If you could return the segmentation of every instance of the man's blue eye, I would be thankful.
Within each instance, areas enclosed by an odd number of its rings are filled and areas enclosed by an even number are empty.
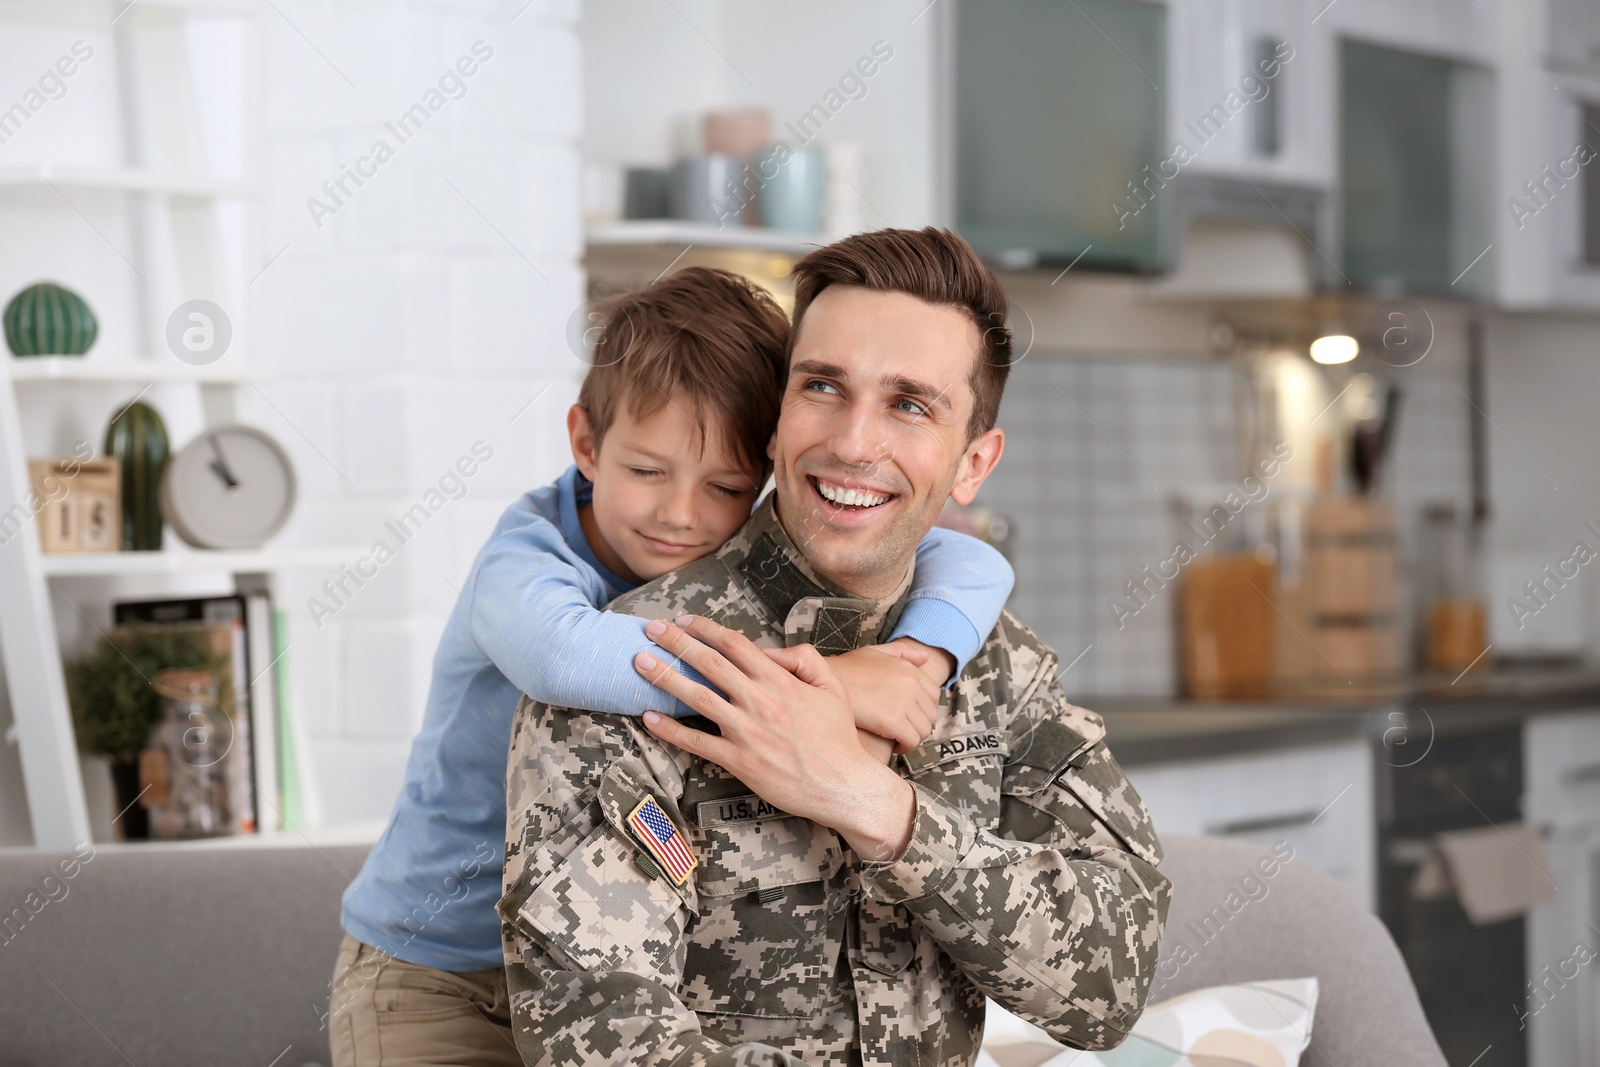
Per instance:
[[[913,401],[907,399],[903,399],[897,402],[902,410],[906,410],[919,416],[925,414],[925,409],[919,404]]]
[[[837,392],[831,384],[825,381],[819,380],[811,380],[803,387],[807,390]]]

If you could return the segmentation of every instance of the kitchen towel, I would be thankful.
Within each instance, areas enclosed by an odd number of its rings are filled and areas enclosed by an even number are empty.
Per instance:
[[[1487,925],[1519,915],[1551,899],[1556,888],[1550,877],[1548,858],[1542,836],[1536,828],[1525,823],[1508,823],[1470,830],[1445,832],[1433,836],[1436,849],[1417,869],[1412,882],[1412,893],[1418,900],[1437,899],[1449,895],[1453,889],[1469,919],[1477,925]]]

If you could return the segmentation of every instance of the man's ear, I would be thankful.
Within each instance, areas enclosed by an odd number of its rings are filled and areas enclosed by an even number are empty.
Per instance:
[[[585,478],[594,482],[598,464],[598,448],[589,414],[583,406],[574,403],[569,409],[567,416],[567,426],[572,454],[574,461]]]
[[[1004,446],[1004,432],[998,428],[993,428],[971,441],[959,462],[956,478],[950,492],[950,497],[962,506],[971,504],[983,483],[999,462]]]

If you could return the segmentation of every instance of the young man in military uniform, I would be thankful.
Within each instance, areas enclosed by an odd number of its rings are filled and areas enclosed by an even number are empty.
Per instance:
[[[1119,1044],[1145,1005],[1169,897],[1159,844],[1142,803],[1105,747],[1100,717],[1064,699],[1056,655],[1008,613],[942,700],[932,734],[909,753],[865,748],[826,655],[883,640],[904,604],[917,544],[948,498],[968,504],[1001,455],[1004,435],[993,426],[1012,353],[999,284],[958,236],[930,229],[856,235],[799,263],[788,384],[771,452],[777,489],[723,548],[619,599],[610,608],[654,620],[646,630],[665,651],[695,667],[720,693],[641,655],[635,668],[704,716],[679,721],[586,713],[523,701],[516,714],[507,784],[509,812],[503,921],[514,1038],[526,1064],[970,1066],[979,1050],[986,994],[1072,1047],[1099,1049]]]

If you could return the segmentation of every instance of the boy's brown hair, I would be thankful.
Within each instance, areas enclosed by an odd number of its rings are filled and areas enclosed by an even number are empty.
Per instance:
[[[796,281],[793,327],[785,357],[785,368],[807,308],[830,285],[856,286],[878,291],[906,293],[933,305],[954,307],[967,313],[980,331],[979,351],[968,381],[975,398],[968,430],[969,441],[994,427],[1012,359],[1012,336],[1006,324],[1007,297],[994,274],[961,237],[950,231],[928,227],[921,230],[887,229],[854,235],[806,255],[792,270]]]
[[[674,396],[687,396],[704,442],[716,449],[731,448],[736,455],[727,457],[760,471],[764,481],[770,464],[765,451],[776,426],[783,385],[788,323],[779,305],[767,291],[735,273],[707,267],[687,267],[643,289],[612,297],[597,308],[590,368],[581,387],[578,402],[588,413],[597,449],[623,402],[634,419],[649,418]],[[706,431],[708,409],[720,417],[725,440],[716,443]]]

